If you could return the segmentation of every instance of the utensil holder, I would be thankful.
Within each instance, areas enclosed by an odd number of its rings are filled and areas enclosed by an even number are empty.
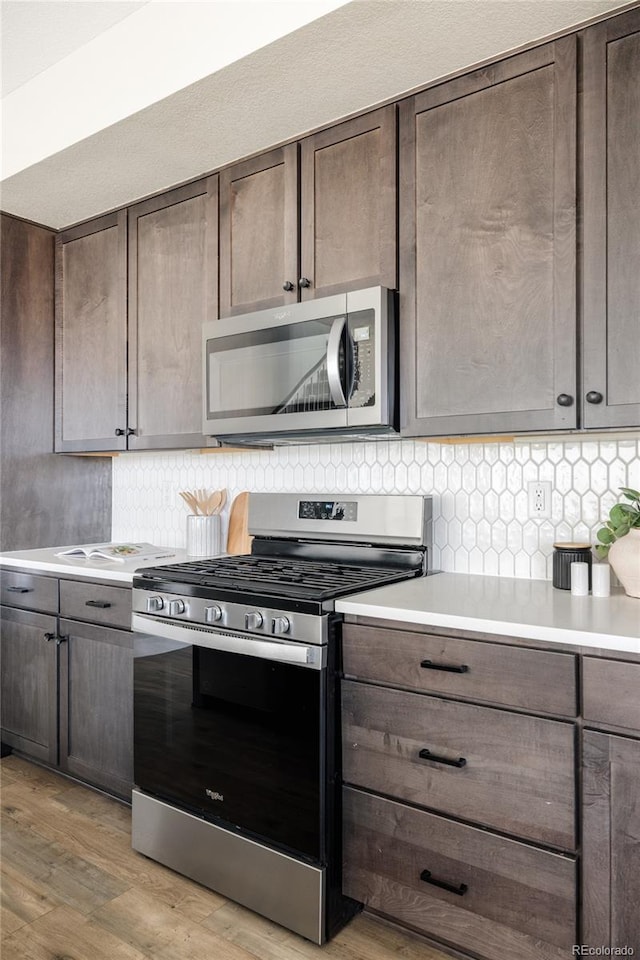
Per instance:
[[[204,516],[191,514],[187,516],[186,549],[188,555],[194,557],[210,557],[219,555],[222,551],[221,524],[221,518],[219,514]]]

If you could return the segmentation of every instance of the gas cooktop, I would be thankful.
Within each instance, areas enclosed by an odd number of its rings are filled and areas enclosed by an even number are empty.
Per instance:
[[[404,579],[421,571],[410,571],[382,566],[369,566],[295,558],[247,555],[190,562],[141,570],[143,578],[165,583],[170,582],[207,588],[211,590],[239,591],[243,593],[276,595],[282,598],[292,597],[321,601]]]
[[[178,623],[208,625],[260,634],[285,633],[294,640],[308,616],[323,617],[333,612],[335,598],[426,574],[431,537],[431,499],[415,496],[251,494],[248,532],[253,536],[251,555],[220,557],[140,569],[133,574],[133,629],[148,629],[163,620],[170,623],[172,631]]]

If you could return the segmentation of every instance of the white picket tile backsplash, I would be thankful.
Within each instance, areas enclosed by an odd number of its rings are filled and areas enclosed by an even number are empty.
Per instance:
[[[227,487],[230,499],[243,490],[322,493],[422,493],[434,497],[434,567],[449,571],[550,580],[553,541],[560,540],[595,541],[595,532],[618,497],[619,486],[640,487],[640,438],[631,436],[619,439],[538,440],[496,443],[439,444],[396,440],[365,443],[313,445],[224,454],[200,454],[196,452],[132,453],[113,458],[113,540],[135,539],[184,548],[186,541],[186,508],[177,492],[182,489]],[[530,480],[549,480],[552,485],[552,518],[546,521],[529,518],[527,485]]]

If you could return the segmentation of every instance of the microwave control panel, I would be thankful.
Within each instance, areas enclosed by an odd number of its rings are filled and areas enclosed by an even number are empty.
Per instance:
[[[349,328],[353,358],[353,385],[349,399],[349,407],[363,407],[375,405],[376,384],[375,379],[375,360],[376,348],[375,325],[372,311],[363,311],[359,313],[349,315]]]

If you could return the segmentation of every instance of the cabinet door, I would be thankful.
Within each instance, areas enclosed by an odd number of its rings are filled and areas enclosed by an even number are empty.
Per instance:
[[[640,850],[640,741],[588,731],[584,734],[583,809],[583,929],[581,942],[616,947],[631,946],[637,952],[640,948]]]
[[[119,211],[59,234],[56,239],[56,310],[55,448],[57,452],[119,450],[126,448],[127,409],[126,382],[127,291],[126,286],[126,211]]]
[[[60,767],[68,773],[122,796],[130,796],[133,774],[133,636],[130,632],[91,625],[69,620],[60,620],[60,634],[66,638],[60,649]]]
[[[218,179],[216,175],[138,204],[129,210],[129,425],[133,432],[129,437],[128,449],[138,449],[203,446],[205,442],[201,434],[202,412],[202,381],[201,342],[203,321],[217,316]]]
[[[584,114],[582,154],[584,218],[583,323],[584,367],[583,371],[584,427],[618,427],[640,425],[640,228],[640,8],[587,29],[584,34]]]
[[[37,759],[53,764],[57,763],[58,743],[57,718],[57,647],[55,639],[47,640],[45,635],[56,636],[56,618],[2,606],[1,611],[1,738],[3,742]]]
[[[228,316],[295,302],[298,298],[298,264],[297,179],[298,173],[297,144],[290,144],[261,156],[230,167],[220,173],[220,316]]]
[[[310,285],[301,287],[302,300],[358,288],[379,285],[396,288],[396,107],[390,106],[322,131],[301,142],[301,275]]]
[[[403,432],[408,436],[453,435],[576,427],[575,182],[576,88],[575,37],[567,37],[425,91],[401,104],[400,185],[400,283],[402,415]]]

